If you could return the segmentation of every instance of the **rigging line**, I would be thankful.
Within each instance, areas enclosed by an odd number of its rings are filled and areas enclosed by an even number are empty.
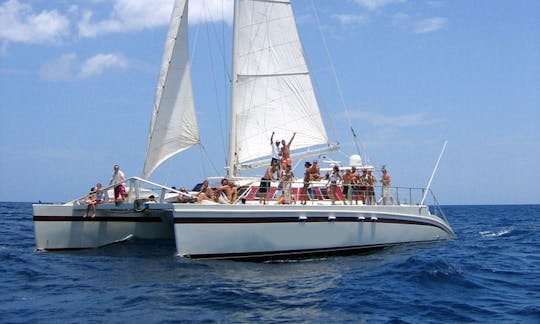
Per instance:
[[[360,150],[358,148],[358,140],[355,133],[353,128],[349,110],[345,102],[341,85],[337,76],[336,70],[333,61],[329,48],[323,33],[322,34],[322,29],[319,16],[313,0],[311,2],[317,25],[322,42],[325,49],[325,52],[328,58],[331,69],[337,88],[341,103],[345,110],[346,116],[355,141],[356,147],[357,145],[358,154],[360,154]],[[367,159],[367,152],[363,146],[362,147],[366,155],[366,161]]]
[[[223,64],[225,68],[226,66],[226,58],[224,49],[225,47],[225,31],[223,27],[220,29],[223,31],[221,32],[222,42],[217,44],[221,45],[219,47],[218,45],[220,55],[223,61]],[[218,39],[217,35],[219,35],[219,33],[216,29],[215,23],[209,24],[207,18],[209,17],[211,22],[215,21],[209,9],[207,9],[206,12],[207,16],[206,17],[205,16],[207,25],[210,25],[214,34],[215,36],[216,34],[216,39]],[[221,11],[221,21],[222,21],[221,25],[223,26],[224,24],[224,15],[223,2],[222,0]],[[227,69],[223,69],[226,75],[230,82],[231,76],[230,78],[230,73]],[[208,5],[204,7],[208,8]],[[207,3],[206,1],[203,3]]]
[[[206,156],[206,159],[209,163],[213,170],[214,170],[215,174],[219,174],[217,169],[213,163],[211,157],[210,159],[210,155],[203,144],[200,144],[201,162],[203,159],[202,154],[203,152]],[[210,173],[205,172],[204,175],[208,175]],[[203,163],[202,162],[201,164],[204,169],[204,167]],[[203,171],[204,172],[206,170],[203,170]]]
[[[203,2],[203,7],[205,10],[205,15],[204,15],[206,27],[206,32],[207,40],[209,45],[208,47],[210,52],[209,56],[212,74],[213,85],[215,94],[214,98],[215,100],[215,106],[217,111],[218,117],[218,122],[220,134],[225,134],[224,127],[222,121],[223,121],[221,112],[220,105],[217,95],[218,93],[218,89],[216,77],[216,70],[213,58],[213,54],[212,50],[213,46],[211,46],[210,28],[210,24],[208,18],[211,17],[207,7]],[[224,140],[226,136],[220,136],[222,144],[223,156],[226,156],[226,149],[225,151],[226,146]]]
[[[225,42],[226,44],[225,37],[225,27],[224,6],[224,1],[226,0],[222,0],[221,3],[221,28],[222,34],[221,32],[222,43],[222,47],[223,49],[225,48]],[[225,53],[224,49],[223,53],[222,56],[225,73],[229,82],[229,85],[232,80],[230,72],[230,69],[227,69],[227,59]]]

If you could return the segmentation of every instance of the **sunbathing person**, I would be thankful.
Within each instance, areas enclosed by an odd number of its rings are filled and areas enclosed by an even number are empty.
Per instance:
[[[230,182],[226,179],[224,177],[221,182],[221,186],[219,186],[216,190],[215,194],[214,199],[217,202],[221,202],[219,201],[221,194],[224,194],[228,200],[229,203],[233,203],[236,201],[237,197],[237,189],[234,183]]]
[[[215,198],[213,190],[209,186],[209,181],[207,180],[205,180],[200,190],[196,195],[197,201],[200,202],[204,200],[206,200],[213,201]]]

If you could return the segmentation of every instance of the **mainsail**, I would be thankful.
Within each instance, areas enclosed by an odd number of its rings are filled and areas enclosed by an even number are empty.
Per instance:
[[[275,130],[277,140],[284,139],[288,142],[295,131],[296,136],[292,145],[293,150],[329,144],[324,124],[323,124],[299,37],[290,0],[236,0],[235,5],[233,56],[233,70],[229,158],[229,173],[235,176],[240,164],[267,156],[270,152],[269,136]]]
[[[188,41],[188,0],[176,0],[173,9],[164,51],[155,99],[145,161],[142,178],[148,178],[159,165],[174,155],[194,145],[199,143],[199,134],[194,105],[189,58]]]

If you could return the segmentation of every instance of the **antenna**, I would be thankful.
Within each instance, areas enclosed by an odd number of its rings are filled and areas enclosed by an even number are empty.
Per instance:
[[[424,201],[425,201],[426,197],[431,185],[432,181],[437,170],[441,159],[445,150],[447,143],[447,141],[445,141],[442,149],[440,154],[433,171],[426,187],[424,194],[420,203],[420,205],[423,205]]]

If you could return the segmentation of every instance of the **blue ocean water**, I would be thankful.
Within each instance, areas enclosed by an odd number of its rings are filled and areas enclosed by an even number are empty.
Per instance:
[[[174,242],[136,240],[104,248],[70,252],[35,252],[31,203],[0,203],[0,323],[42,322],[109,322],[162,323],[184,321],[207,322],[306,322],[425,323],[499,322],[540,323],[540,205],[490,206],[444,206],[444,211],[458,236],[457,240],[436,243],[399,246],[371,254],[263,263],[220,261],[192,261],[175,256]]]

